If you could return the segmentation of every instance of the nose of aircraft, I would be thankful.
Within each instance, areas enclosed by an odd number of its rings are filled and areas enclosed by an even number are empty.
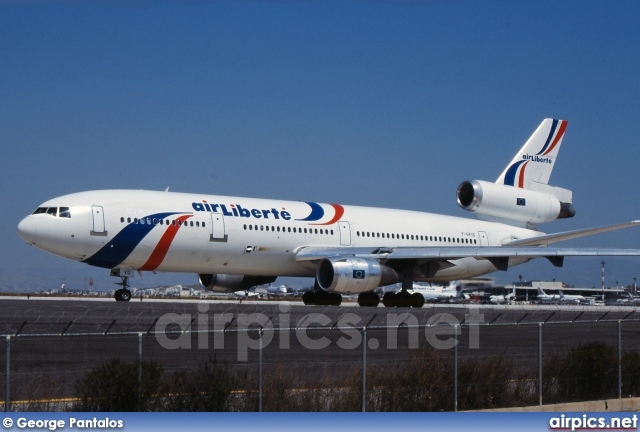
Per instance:
[[[37,225],[33,219],[29,216],[21,221],[18,226],[17,229],[19,235],[26,243],[30,244],[34,244],[37,233]]]

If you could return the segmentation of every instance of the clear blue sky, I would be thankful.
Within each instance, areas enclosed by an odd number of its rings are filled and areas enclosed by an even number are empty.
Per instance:
[[[236,1],[0,1],[0,198],[4,223],[0,225],[0,286],[58,287],[62,281],[80,289],[92,276],[97,287],[112,287],[108,272],[55,257],[25,245],[16,234],[17,222],[45,200],[76,191],[113,188],[153,189],[301,200],[400,208],[467,216],[456,204],[455,191],[461,180],[474,179],[494,180],[545,116],[570,120],[551,184],[574,190],[575,219],[541,226],[547,233],[640,219],[637,166],[640,153],[640,1]],[[560,270],[541,260],[498,275],[500,281],[555,278],[575,285],[600,286],[600,260],[573,258]],[[640,259],[610,258],[608,262],[608,284],[629,283],[640,275]],[[573,242],[581,246],[640,247],[639,229]],[[139,286],[196,281],[194,275],[148,275],[133,282]]]

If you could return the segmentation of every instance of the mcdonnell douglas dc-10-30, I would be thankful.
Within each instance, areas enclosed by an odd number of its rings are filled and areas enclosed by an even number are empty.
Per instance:
[[[494,183],[476,180],[462,182],[457,188],[457,200],[460,207],[478,216],[473,219],[403,210],[328,204],[155,191],[105,190],[75,193],[46,201],[18,224],[18,233],[25,242],[50,253],[109,270],[112,276],[121,277],[115,300],[128,301],[131,297],[128,280],[132,271],[197,273],[201,285],[210,290],[232,292],[275,281],[278,276],[315,278],[315,289],[304,294],[304,303],[339,305],[343,294],[358,294],[359,306],[377,306],[381,300],[374,290],[381,286],[402,283],[399,293],[387,292],[382,299],[384,306],[422,306],[425,298],[418,292],[410,293],[414,282],[444,282],[487,274],[543,257],[556,266],[563,266],[564,256],[640,256],[639,249],[560,248],[547,246],[557,242],[633,226],[640,221],[546,235],[536,228],[540,224],[574,216],[571,191],[548,185],[567,125],[565,120],[545,119]]]

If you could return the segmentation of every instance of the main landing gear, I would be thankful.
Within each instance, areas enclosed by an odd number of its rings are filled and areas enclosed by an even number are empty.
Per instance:
[[[410,307],[421,308],[425,305],[425,300],[423,295],[419,293],[414,293],[412,294],[407,291],[403,289],[397,293],[392,292],[388,292],[384,294],[382,301],[385,307]]]
[[[330,293],[323,290],[322,291],[316,279],[314,286],[314,290],[305,292],[303,296],[303,301],[305,305],[323,305],[340,306],[342,299],[341,294],[335,293]]]
[[[122,282],[116,282],[116,284],[121,286],[122,288],[115,291],[115,295],[114,296],[116,301],[123,301],[127,302],[131,300],[132,295],[128,288],[129,288],[128,276],[120,276]]]
[[[321,290],[308,291],[304,293],[303,297],[303,301],[305,305],[325,305],[338,306],[342,303],[342,298],[341,294],[333,293],[329,293],[325,291],[320,289]]]
[[[425,305],[425,300],[423,295],[419,293],[409,293],[408,291],[413,288],[413,273],[410,269],[406,269],[402,281],[402,287],[400,291],[396,293],[392,292],[388,292],[384,294],[382,301],[385,307],[408,307],[421,308]]]
[[[359,306],[364,307],[377,307],[380,302],[379,295],[372,291],[370,292],[366,292],[359,294],[358,298],[358,302]]]

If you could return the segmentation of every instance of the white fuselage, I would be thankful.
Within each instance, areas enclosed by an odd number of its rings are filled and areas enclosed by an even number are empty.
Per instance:
[[[26,242],[48,252],[95,266],[113,269],[170,272],[211,273],[269,276],[291,276],[314,277],[316,269],[314,261],[297,261],[295,254],[301,247],[383,247],[414,246],[418,247],[499,246],[509,241],[542,235],[541,232],[503,224],[413,211],[364,207],[154,191],[104,190],[66,195],[43,203],[34,214],[27,216],[18,227],[19,234]],[[471,258],[455,260],[455,266],[439,270],[433,278],[420,280],[442,281],[471,277],[495,271],[495,267],[487,260]],[[520,264],[528,259],[510,259],[510,265]]]

